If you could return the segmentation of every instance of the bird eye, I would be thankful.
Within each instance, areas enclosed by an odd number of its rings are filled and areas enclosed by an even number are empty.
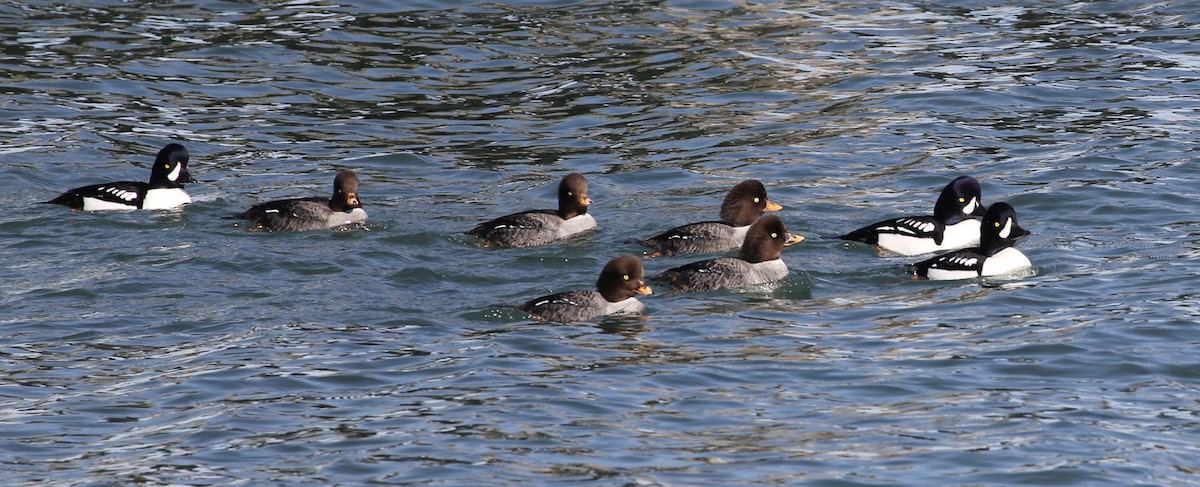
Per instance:
[[[626,281],[628,281],[630,278],[630,276],[628,275],[623,275],[623,279]]]
[[[961,203],[965,203],[965,198],[961,197],[957,200]]]
[[[756,197],[753,199],[754,203],[758,203],[760,202],[760,198]]]
[[[169,163],[168,164],[164,164],[164,168],[167,169],[171,168]]]
[[[574,194],[573,192],[569,191],[567,192],[568,196],[573,196]]]
[[[772,233],[771,236],[772,239],[778,238],[778,233]]]
[[[999,228],[1001,226],[999,221],[997,221],[993,223],[993,224],[995,228]]]

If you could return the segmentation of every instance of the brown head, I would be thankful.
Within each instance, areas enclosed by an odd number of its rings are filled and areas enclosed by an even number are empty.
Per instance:
[[[760,181],[751,179],[743,181],[731,188],[723,201],[720,214],[722,221],[734,226],[743,226],[752,224],[760,218],[765,212],[777,211],[783,208],[779,205],[768,200],[766,189]]]
[[[597,289],[608,302],[619,302],[639,294],[649,295],[653,292],[644,282],[643,266],[640,260],[634,256],[623,256],[610,260],[602,270],[596,284]]]
[[[593,203],[588,196],[588,184],[586,179],[582,174],[576,173],[571,173],[563,178],[559,185],[558,192],[559,207],[558,212],[560,217],[567,219],[587,213],[587,207]]]
[[[781,252],[785,247],[802,241],[804,237],[788,233],[781,219],[774,215],[767,215],[758,220],[749,228],[740,251],[740,257],[747,262],[756,263],[780,258]]]
[[[357,193],[359,185],[359,180],[356,174],[352,171],[340,171],[335,178],[333,196],[330,200],[330,208],[336,211],[349,211],[355,208],[361,208],[362,206]]]

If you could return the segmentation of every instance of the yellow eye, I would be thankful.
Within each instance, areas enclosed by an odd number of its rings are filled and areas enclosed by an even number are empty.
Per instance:
[[[164,168],[167,169],[171,168],[170,167],[170,164],[164,164]]]
[[[771,236],[772,239],[778,238],[778,233],[772,233]]]
[[[626,281],[628,281],[630,278],[630,276],[628,275],[623,275],[623,279]]]
[[[755,202],[753,203],[758,203],[760,202],[760,198],[756,197],[755,197],[753,201]]]
[[[998,222],[994,222],[993,224],[995,228],[999,228],[1001,226],[1000,223],[1001,222],[996,221]]]
[[[568,196],[573,196],[574,194],[573,192],[569,191],[568,192]]]
[[[961,203],[965,203],[965,198],[961,197],[957,200]]]

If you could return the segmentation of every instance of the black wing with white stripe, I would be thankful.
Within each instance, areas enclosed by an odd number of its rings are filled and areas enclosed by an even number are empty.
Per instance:
[[[944,234],[945,225],[932,216],[909,216],[883,221],[855,230],[839,237],[844,240],[860,241],[870,244],[878,244],[880,234],[892,234],[917,238],[931,238],[937,245],[941,245]]]
[[[115,204],[128,205],[134,208],[141,208],[148,186],[146,182],[120,181],[80,187],[70,190],[55,198],[45,203],[60,204],[81,210],[84,206],[84,199],[89,198]]]
[[[987,257],[975,249],[965,249],[940,255],[912,265],[919,277],[928,278],[931,271],[960,272],[970,272],[981,276],[984,263]]]

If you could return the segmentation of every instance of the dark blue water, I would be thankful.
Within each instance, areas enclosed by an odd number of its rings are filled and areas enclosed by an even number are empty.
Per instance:
[[[1197,259],[1200,255],[1199,191],[1200,19],[1190,5],[1141,2],[573,2],[281,2],[254,4],[202,0],[184,4],[3,2],[0,14],[0,263],[0,467],[12,485],[231,484],[598,485],[1189,485],[1200,470]],[[789,229],[809,239],[783,254],[792,275],[779,285],[742,290],[647,296],[645,316],[571,324],[542,324],[506,307],[550,292],[589,288],[607,259],[641,250],[627,242],[687,222],[714,219],[725,190],[747,177],[763,180]],[[902,267],[914,258],[882,257],[866,246],[822,238],[893,216],[929,212],[940,186],[962,173],[982,181],[985,203],[1008,201],[1033,235],[1019,244],[1036,268],[1015,279],[913,282]],[[144,179],[155,152],[168,142],[185,143],[191,154],[193,204],[179,211],[91,214],[32,204],[72,187],[116,179]],[[588,175],[599,231],[568,243],[533,249],[481,249],[458,232],[513,210],[553,206],[554,184],[569,171]],[[299,234],[252,232],[223,217],[266,199],[324,194],[340,169],[357,170],[370,222],[364,228]],[[647,260],[650,273],[699,258],[682,256]]]

